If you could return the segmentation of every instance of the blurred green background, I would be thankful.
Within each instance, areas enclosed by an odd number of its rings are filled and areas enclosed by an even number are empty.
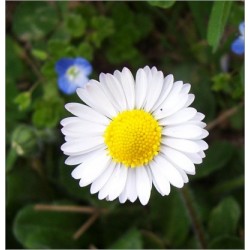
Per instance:
[[[167,1],[131,2],[70,2],[51,1],[35,2],[6,2],[6,155],[6,248],[132,248],[215,248],[219,249],[234,248],[244,248],[244,56],[239,56],[232,53],[230,47],[233,40],[239,36],[238,26],[244,19],[244,2]],[[146,65],[155,66],[166,75],[172,73],[176,79],[192,83],[192,90],[196,96],[193,106],[206,115],[205,121],[209,124],[210,134],[206,140],[210,146],[203,164],[197,166],[197,174],[190,177],[190,182],[182,191],[173,187],[169,197],[161,197],[154,189],[148,206],[142,207],[139,202],[122,204],[116,202],[99,201],[96,195],[90,195],[89,187],[80,188],[77,181],[72,179],[71,172],[73,168],[64,164],[65,157],[59,149],[64,140],[60,130],[60,120],[68,115],[64,108],[64,103],[80,101],[76,94],[68,96],[58,90],[54,65],[61,57],[84,57],[92,63],[94,71],[90,77],[96,79],[101,72],[112,72],[127,66],[134,74],[138,68]],[[101,213],[86,231],[77,237],[73,238],[78,229],[93,215],[87,213],[46,211],[33,209],[36,204],[83,206],[107,209],[105,213]]]

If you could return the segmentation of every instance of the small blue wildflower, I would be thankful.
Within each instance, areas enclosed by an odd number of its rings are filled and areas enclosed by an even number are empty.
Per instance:
[[[59,60],[56,64],[55,69],[58,74],[58,84],[59,88],[63,93],[68,94],[73,94],[76,90],[78,87],[82,87],[87,83],[89,79],[88,77],[91,73],[92,72],[92,68],[91,64],[85,59],[79,57],[74,59],[70,58],[63,58]]]
[[[231,46],[231,50],[236,54],[238,55],[242,55],[244,52],[244,45],[245,29],[245,25],[243,21],[239,26],[239,28],[240,36],[238,38],[234,40]]]

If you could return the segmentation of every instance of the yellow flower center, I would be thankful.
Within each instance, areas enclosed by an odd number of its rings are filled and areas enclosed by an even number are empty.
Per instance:
[[[128,167],[136,167],[141,166],[149,162],[159,153],[161,138],[161,134],[162,128],[154,118],[152,115],[142,110],[132,110],[128,111],[125,111],[117,115],[110,123],[107,127],[104,134],[105,142],[108,148],[109,154],[115,162],[122,163]]]

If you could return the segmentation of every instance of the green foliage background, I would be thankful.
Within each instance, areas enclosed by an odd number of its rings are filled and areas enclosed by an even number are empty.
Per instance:
[[[7,2],[6,27],[6,132],[6,183],[7,187],[6,202],[6,248],[13,248],[130,248],[188,248],[192,249],[204,247],[222,249],[244,247],[244,107],[244,57],[235,55],[230,50],[231,43],[239,35],[238,26],[244,18],[244,2],[165,1],[133,2],[49,2],[27,2]],[[63,138],[60,132],[60,120],[68,115],[64,108],[66,102],[80,101],[76,95],[66,96],[57,89],[57,78],[54,68],[55,62],[63,57],[77,57],[84,57],[92,63],[94,71],[90,78],[96,79],[101,72],[112,72],[127,65],[134,74],[138,68],[146,65],[155,66],[166,74],[173,73],[176,79],[192,83],[192,91],[197,95],[193,106],[206,115],[206,122],[209,124],[226,111],[235,108],[236,112],[228,118],[220,121],[211,130],[207,141],[210,147],[204,162],[201,166],[197,166],[197,174],[190,177],[190,182],[182,191],[173,187],[169,197],[161,197],[154,189],[148,206],[143,207],[138,202],[122,205],[116,202],[99,201],[97,197],[89,194],[89,188],[80,188],[70,175],[72,168],[64,164],[65,157],[60,150]],[[90,215],[78,213],[38,211],[34,209],[34,204],[47,204],[89,206],[107,209],[79,239],[75,240],[72,237],[82,224],[87,221]],[[190,205],[198,222],[198,228],[190,213]],[[197,230],[203,234],[203,243],[197,236]]]

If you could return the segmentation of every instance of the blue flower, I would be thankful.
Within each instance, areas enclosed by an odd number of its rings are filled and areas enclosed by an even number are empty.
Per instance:
[[[238,55],[242,55],[244,52],[244,45],[245,29],[245,25],[243,21],[239,26],[239,28],[240,36],[238,38],[234,40],[231,46],[231,50],[236,54]]]
[[[92,70],[92,66],[86,59],[78,57],[74,59],[70,58],[63,58],[59,60],[56,64],[55,69],[58,74],[58,84],[59,88],[63,93],[68,94],[73,94],[76,90],[78,87],[82,87],[87,83],[89,79],[88,76],[91,74]]]

